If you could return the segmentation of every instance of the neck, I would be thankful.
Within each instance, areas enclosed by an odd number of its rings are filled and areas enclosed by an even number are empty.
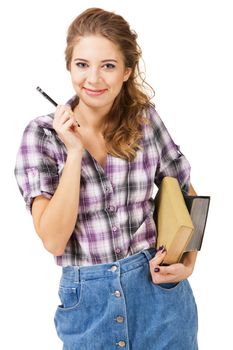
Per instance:
[[[109,108],[103,107],[105,108],[99,108],[94,109],[86,105],[85,105],[80,101],[78,105],[74,108],[74,111],[75,117],[77,121],[82,129],[88,129],[93,131],[100,132],[102,131],[105,124],[107,113],[109,112]]]

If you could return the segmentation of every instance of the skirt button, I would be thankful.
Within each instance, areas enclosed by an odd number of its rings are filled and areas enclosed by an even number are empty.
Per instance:
[[[124,341],[119,341],[117,344],[118,346],[122,348],[126,346],[126,342]]]
[[[116,295],[114,296],[118,298],[121,297],[121,292],[117,290],[112,294]]]

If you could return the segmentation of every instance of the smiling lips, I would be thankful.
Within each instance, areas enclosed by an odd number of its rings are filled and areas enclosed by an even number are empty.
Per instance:
[[[87,95],[92,96],[99,96],[103,94],[108,90],[106,89],[98,90],[94,90],[86,88],[84,88],[84,89],[87,94]]]

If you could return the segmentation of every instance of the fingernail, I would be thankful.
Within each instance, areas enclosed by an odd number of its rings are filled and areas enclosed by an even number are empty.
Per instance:
[[[156,250],[159,251],[160,251],[164,249],[164,246],[163,245],[161,246]]]
[[[159,272],[160,270],[160,268],[156,267],[154,270],[154,272]]]

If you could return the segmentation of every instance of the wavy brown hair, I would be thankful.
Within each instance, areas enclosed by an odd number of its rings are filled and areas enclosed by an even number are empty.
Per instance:
[[[112,12],[109,12],[99,8],[90,8],[82,13],[70,24],[67,35],[67,46],[65,52],[66,66],[69,71],[74,47],[79,37],[83,37],[89,35],[101,35],[117,45],[123,55],[125,67],[130,67],[132,71],[128,80],[124,82],[121,91],[115,99],[106,119],[106,123],[103,134],[106,142],[107,151],[113,155],[124,159],[131,160],[136,156],[136,152],[140,147],[140,140],[142,137],[142,125],[147,122],[144,116],[145,111],[153,103],[149,102],[154,95],[154,91],[145,81],[139,67],[139,63],[141,56],[141,50],[137,42],[137,35],[130,27],[123,17]]]

